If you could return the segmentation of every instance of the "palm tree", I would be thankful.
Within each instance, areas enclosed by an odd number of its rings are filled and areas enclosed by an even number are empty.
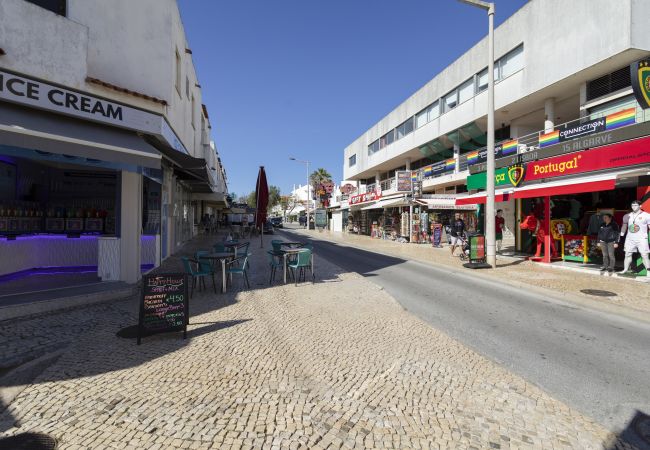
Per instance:
[[[330,173],[326,169],[322,168],[319,168],[313,172],[310,176],[310,181],[313,186],[317,186],[321,183],[331,181],[332,177]]]

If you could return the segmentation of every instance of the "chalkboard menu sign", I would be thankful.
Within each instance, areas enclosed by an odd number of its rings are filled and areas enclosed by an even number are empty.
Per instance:
[[[183,331],[185,339],[187,334],[187,325],[189,318],[188,286],[185,274],[167,274],[147,275],[143,277],[143,286],[140,307],[137,344],[140,345],[141,337],[154,334],[177,331]]]

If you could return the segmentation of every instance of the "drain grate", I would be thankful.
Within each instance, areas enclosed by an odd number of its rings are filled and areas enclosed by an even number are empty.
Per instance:
[[[609,291],[592,289],[583,289],[579,292],[585,293],[584,294],[602,297],[612,297],[617,296],[617,294],[613,292]]]
[[[55,450],[57,447],[56,439],[48,435],[41,433],[23,433],[18,435],[4,438],[0,438],[0,448],[4,449],[21,450]]]

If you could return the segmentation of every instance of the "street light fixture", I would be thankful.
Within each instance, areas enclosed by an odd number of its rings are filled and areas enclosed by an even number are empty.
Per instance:
[[[486,263],[492,267],[496,267],[495,202],[495,166],[494,143],[494,21],[495,7],[494,3],[478,0],[457,0],[463,3],[480,8],[487,11],[489,31],[488,32],[488,100],[487,123],[487,150],[486,191],[485,226],[486,248]]]
[[[307,172],[307,203],[306,207],[307,223],[307,229],[309,229],[310,209],[310,203],[311,199],[310,192],[310,182],[309,178],[310,174],[310,161],[296,159],[295,157],[291,157],[288,159],[304,164],[306,164]]]

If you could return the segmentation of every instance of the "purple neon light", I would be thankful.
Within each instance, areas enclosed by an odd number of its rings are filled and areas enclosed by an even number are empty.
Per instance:
[[[97,266],[49,266],[37,268],[29,269],[0,276],[0,283],[9,282],[36,275],[59,275],[74,274],[72,275],[82,274],[97,273]],[[141,264],[141,271],[146,271],[154,268],[154,264]]]

